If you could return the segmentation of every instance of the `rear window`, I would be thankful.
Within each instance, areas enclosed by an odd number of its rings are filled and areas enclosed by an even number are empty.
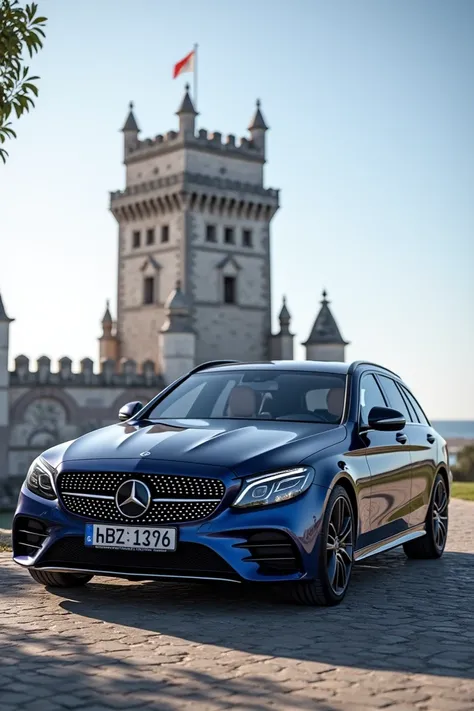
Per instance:
[[[201,372],[189,377],[159,403],[155,407],[149,415],[149,419],[215,419],[220,418],[316,422],[336,424],[342,420],[347,376],[339,374],[265,370],[226,371],[219,372]]]

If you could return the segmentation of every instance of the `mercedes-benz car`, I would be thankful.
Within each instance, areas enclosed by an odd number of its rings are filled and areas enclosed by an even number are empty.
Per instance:
[[[32,463],[23,485],[13,523],[13,557],[38,583],[53,587],[86,585],[94,575],[140,580],[159,579],[195,579],[257,583],[290,591],[296,602],[309,605],[339,603],[346,595],[354,562],[402,544],[408,558],[439,558],[444,551],[448,529],[448,505],[452,480],[446,443],[431,425],[415,396],[399,376],[384,367],[364,362],[282,362],[247,363],[216,361],[198,366],[159,393],[148,405],[133,401],[120,409],[118,422],[47,450]]]

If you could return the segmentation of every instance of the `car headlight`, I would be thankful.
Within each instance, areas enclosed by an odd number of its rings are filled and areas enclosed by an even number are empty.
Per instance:
[[[286,501],[300,495],[309,488],[314,478],[314,470],[308,467],[298,467],[279,471],[269,474],[251,477],[244,480],[241,491],[232,505],[236,507],[247,507],[274,504]]]
[[[41,497],[52,500],[57,498],[53,475],[55,471],[53,467],[44,460],[41,456],[34,460],[29,469],[26,478],[26,485],[29,490]]]

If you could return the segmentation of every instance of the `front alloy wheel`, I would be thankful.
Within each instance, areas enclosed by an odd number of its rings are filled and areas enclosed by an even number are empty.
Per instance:
[[[321,533],[319,560],[318,578],[312,581],[300,581],[293,584],[292,590],[294,599],[301,604],[310,605],[335,605],[341,602],[344,597],[348,587],[352,571],[355,539],[355,528],[353,507],[346,490],[341,486],[336,486],[331,494],[324,517]]]

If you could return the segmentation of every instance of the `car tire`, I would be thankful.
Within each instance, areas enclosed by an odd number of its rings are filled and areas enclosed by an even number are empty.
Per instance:
[[[93,575],[89,574],[69,573],[44,571],[29,569],[29,572],[32,578],[37,582],[48,587],[56,587],[63,588],[78,587],[87,584],[92,579]]]
[[[442,557],[446,543],[448,532],[448,505],[449,499],[446,483],[442,475],[438,474],[435,479],[431,500],[426,520],[426,535],[409,542],[403,545],[404,551],[408,558],[415,559],[436,559]]]
[[[344,487],[338,485],[334,488],[328,502],[324,516],[320,536],[318,578],[311,581],[300,581],[292,583],[291,590],[293,600],[299,604],[310,606],[330,606],[339,604],[343,599],[349,585],[353,564],[353,555],[355,543],[355,517],[351,501]]]

